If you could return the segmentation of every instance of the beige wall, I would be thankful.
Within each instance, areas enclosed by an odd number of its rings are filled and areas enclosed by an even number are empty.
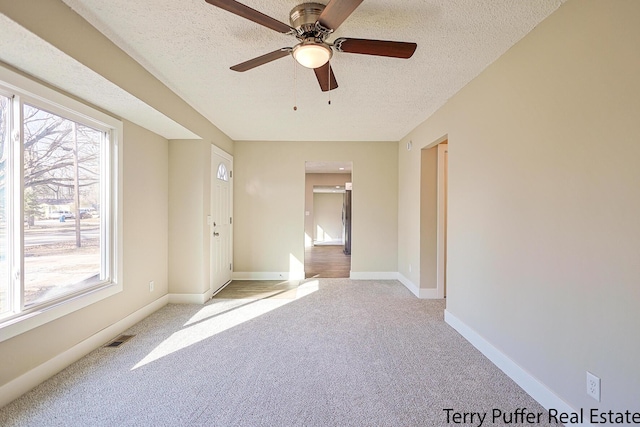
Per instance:
[[[325,242],[341,243],[343,236],[343,224],[342,217],[343,211],[344,193],[314,193],[314,239],[321,242]]]
[[[234,178],[234,272],[287,272],[304,262],[305,161],[353,161],[353,225],[352,272],[397,272],[396,256],[397,250],[397,147],[395,143],[382,142],[236,142],[234,152],[235,171]]]
[[[123,245],[124,249],[123,270],[123,292],[32,330],[0,343],[0,386],[60,354],[101,330],[115,323],[167,293],[168,238],[166,232],[168,225],[168,180],[166,172],[168,167],[168,141],[131,123],[124,122],[123,159],[124,171],[123,178]],[[151,279],[155,281],[155,290],[151,294],[148,283]]]
[[[420,280],[419,284],[420,288],[436,288],[437,284],[437,222],[438,158],[437,146],[421,149],[420,184],[420,255],[419,274]]]
[[[171,201],[169,208],[169,239],[171,243],[169,250],[169,292],[177,294],[201,294],[209,289],[209,265],[208,261],[209,245],[208,234],[205,214],[209,212],[210,166],[210,145],[204,141],[194,140],[170,140],[169,145],[169,197]]]
[[[339,185],[344,186],[346,182],[351,182],[351,174],[342,174],[326,173],[322,174],[318,173],[308,173],[305,177],[305,213],[309,211],[309,215],[305,215],[305,246],[310,246],[313,244],[314,232],[314,198],[313,187],[316,186]]]
[[[640,328],[640,262],[640,225],[640,166],[640,119],[640,63],[638,59],[640,2],[633,0],[574,0],[566,3],[453,98],[442,108],[399,143],[399,270],[408,276],[407,266],[420,250],[419,231],[420,149],[405,150],[408,141],[421,148],[449,135],[448,310],[574,408],[638,409],[640,342],[636,337]],[[602,403],[587,397],[585,390],[585,373],[587,369],[602,378]]]

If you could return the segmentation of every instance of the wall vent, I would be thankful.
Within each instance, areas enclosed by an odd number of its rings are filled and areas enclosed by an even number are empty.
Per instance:
[[[106,345],[104,346],[107,347],[118,347],[120,346],[135,336],[133,335],[121,335]]]

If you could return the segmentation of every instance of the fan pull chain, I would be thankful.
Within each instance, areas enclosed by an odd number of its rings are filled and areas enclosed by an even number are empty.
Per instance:
[[[329,60],[327,70],[328,68],[328,105],[331,105],[331,69],[330,62]]]
[[[293,60],[294,76],[293,88],[294,96],[294,103],[293,110],[297,112],[297,62],[294,58]]]

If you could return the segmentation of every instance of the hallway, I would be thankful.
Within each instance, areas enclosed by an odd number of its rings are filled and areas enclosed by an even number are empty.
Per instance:
[[[320,245],[305,248],[305,278],[349,278],[351,266],[351,257],[343,253],[344,246],[340,245]]]

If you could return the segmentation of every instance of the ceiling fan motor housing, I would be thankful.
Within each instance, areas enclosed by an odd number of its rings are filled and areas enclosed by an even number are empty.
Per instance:
[[[322,42],[328,34],[319,33],[318,28],[316,24],[325,7],[325,5],[318,3],[303,3],[293,8],[290,13],[290,20],[291,26],[297,30],[299,39],[315,38]]]

